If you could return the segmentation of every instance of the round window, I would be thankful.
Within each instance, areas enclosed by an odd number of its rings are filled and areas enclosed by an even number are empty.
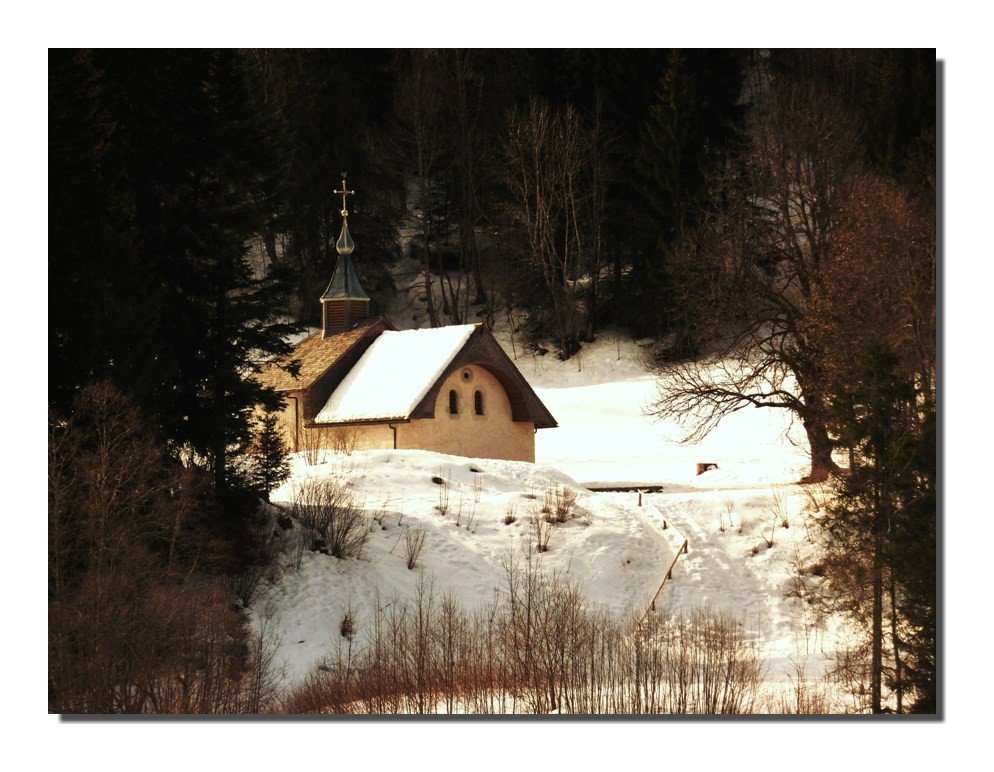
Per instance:
[[[472,373],[469,369],[462,371],[462,379],[468,383],[472,379]]]

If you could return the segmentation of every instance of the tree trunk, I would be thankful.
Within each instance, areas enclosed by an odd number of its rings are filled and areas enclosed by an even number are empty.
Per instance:
[[[900,639],[897,628],[898,611],[897,606],[897,593],[895,580],[892,573],[889,582],[889,596],[891,627],[890,634],[894,660],[894,676],[896,703],[896,713],[900,714],[904,712],[903,702],[904,688],[904,677],[900,646]]]
[[[839,474],[840,469],[832,458],[833,445],[823,422],[817,419],[801,416],[810,447],[811,467],[810,473],[799,482],[803,484],[823,482],[831,476]]]
[[[220,413],[218,413],[218,426],[214,429],[212,440],[213,465],[212,469],[215,493],[219,500],[225,501],[227,490],[227,477],[226,473],[227,457],[227,443]],[[218,394],[216,388],[215,393],[215,403],[221,406],[223,397]]]
[[[875,537],[875,546],[873,558],[872,589],[873,593],[871,647],[871,709],[873,714],[880,714],[882,710],[883,636],[883,595],[882,536],[879,532]]]

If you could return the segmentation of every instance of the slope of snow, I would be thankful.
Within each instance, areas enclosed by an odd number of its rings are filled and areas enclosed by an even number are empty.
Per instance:
[[[787,682],[801,666],[809,676],[821,673],[844,634],[837,619],[818,617],[808,600],[818,579],[809,574],[816,561],[817,513],[806,488],[794,484],[810,469],[804,430],[783,410],[746,408],[727,417],[702,441],[684,445],[685,428],[646,414],[661,385],[644,368],[639,343],[606,336],[584,347],[581,361],[574,363],[524,357],[524,369],[532,368],[537,393],[559,419],[559,429],[536,434],[536,460],[566,472],[587,486],[661,486],[661,492],[642,494],[643,504],[656,516],[666,520],[674,547],[685,538],[690,546],[656,604],[659,615],[688,614],[703,607],[733,615],[768,661],[771,681]],[[698,475],[697,463],[717,464],[717,468]],[[789,527],[775,513],[780,509]],[[634,491],[627,500],[638,501]]]
[[[315,419],[319,424],[353,420],[382,420],[407,418],[468,339],[477,325],[460,325],[422,330],[386,331],[379,336],[332,394]]]
[[[282,579],[268,587],[253,607],[256,618],[275,625],[281,639],[277,659],[285,664],[291,683],[303,677],[341,643],[341,622],[347,612],[357,621],[357,640],[362,640],[375,614],[390,604],[412,600],[420,581],[428,581],[438,595],[451,594],[468,610],[492,600],[510,565],[530,559],[539,561],[542,569],[579,583],[593,606],[603,608],[620,618],[643,613],[675,553],[651,510],[634,507],[630,497],[589,494],[564,474],[547,467],[520,462],[465,458],[420,451],[370,451],[332,457],[326,463],[309,466],[297,458],[294,477],[271,496],[274,503],[288,505],[299,485],[308,478],[332,477],[343,482],[364,502],[371,520],[371,533],[358,559],[339,559],[316,552],[304,551],[297,568],[292,550],[282,555]],[[529,519],[542,508],[546,491],[557,488],[577,491],[576,518],[556,528],[546,552],[536,552]],[[404,537],[412,529],[425,531],[425,545],[414,570],[408,569]],[[514,522],[503,522],[510,512]]]

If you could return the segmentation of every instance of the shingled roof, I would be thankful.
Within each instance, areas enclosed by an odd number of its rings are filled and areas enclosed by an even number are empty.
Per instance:
[[[360,320],[350,329],[325,338],[320,330],[300,342],[289,355],[266,365],[256,377],[264,385],[279,391],[287,391],[307,389],[351,350],[368,336],[376,337],[391,326],[381,317],[373,317]],[[300,368],[296,378],[281,367],[295,360],[299,362]]]

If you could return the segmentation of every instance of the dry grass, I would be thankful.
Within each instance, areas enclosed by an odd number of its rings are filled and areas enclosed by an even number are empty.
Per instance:
[[[644,714],[657,713],[722,714],[751,712],[771,703],[761,703],[765,664],[743,638],[738,620],[705,611],[637,627],[590,608],[578,586],[561,576],[542,572],[532,556],[505,562],[505,578],[491,605],[471,611],[462,608],[451,595],[438,595],[430,581],[422,576],[413,601],[376,604],[381,609],[368,626],[369,634],[360,654],[343,647],[285,699],[286,712],[423,714],[428,713]],[[813,698],[802,705],[814,706]]]

